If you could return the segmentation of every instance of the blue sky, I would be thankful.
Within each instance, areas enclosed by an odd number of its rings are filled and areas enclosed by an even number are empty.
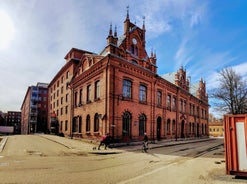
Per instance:
[[[156,50],[158,71],[159,75],[176,71],[182,66],[186,68],[187,76],[191,76],[192,82],[196,83],[202,78],[206,81],[208,90],[217,86],[217,72],[226,67],[232,67],[245,78],[247,74],[247,41],[246,37],[247,29],[247,1],[243,0],[226,1],[222,0],[117,0],[100,0],[94,1],[87,0],[0,0],[0,77],[1,81],[0,96],[0,110],[5,112],[9,110],[20,110],[28,86],[34,85],[38,82],[50,82],[54,76],[65,63],[64,56],[73,47],[98,53],[105,47],[110,24],[117,27],[119,37],[123,32],[123,23],[126,17],[126,8],[129,4],[129,12],[131,21],[142,27],[142,17],[145,16],[146,34],[146,49],[149,54],[151,49]]]

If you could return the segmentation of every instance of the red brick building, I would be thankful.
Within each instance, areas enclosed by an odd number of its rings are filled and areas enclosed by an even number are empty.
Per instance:
[[[122,141],[141,140],[146,132],[151,139],[164,139],[208,136],[208,98],[206,92],[206,83],[201,79],[198,84],[192,85],[186,75],[186,71],[182,68],[174,73],[161,76],[157,75],[156,54],[152,52],[149,57],[146,51],[145,28],[145,23],[141,28],[132,23],[127,12],[126,20],[124,22],[124,34],[118,37],[116,29],[113,31],[111,26],[108,34],[106,46],[101,53],[97,54],[73,48],[65,57],[67,63],[58,73],[51,82],[49,86],[49,100],[50,104],[49,109],[50,114],[56,113],[59,126],[59,132],[63,132],[66,136],[76,136],[90,138],[95,138],[109,132],[114,138]],[[71,75],[66,84],[62,80],[69,70]],[[66,93],[68,97],[61,93],[61,88],[66,89]],[[63,102],[66,97],[67,103]],[[66,113],[63,112],[66,107]]]

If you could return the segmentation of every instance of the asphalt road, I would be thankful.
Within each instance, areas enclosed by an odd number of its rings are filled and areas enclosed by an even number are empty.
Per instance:
[[[80,141],[63,138],[59,138],[59,141],[37,135],[20,135],[18,136],[10,136],[8,139],[4,149],[0,154],[0,183],[88,183],[92,184],[127,183],[191,183],[189,184],[198,183],[246,183],[246,180],[236,180],[231,176],[225,175],[224,152],[222,139],[218,139],[190,144],[176,145],[148,150],[148,153],[142,153],[140,149],[130,149],[134,151],[126,151],[126,147],[122,150],[111,150],[107,153],[115,153],[113,154],[93,154],[92,148],[94,145]]]

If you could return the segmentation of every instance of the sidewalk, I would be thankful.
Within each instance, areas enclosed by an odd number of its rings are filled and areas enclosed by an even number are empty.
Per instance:
[[[97,149],[99,144],[99,142],[95,140],[81,139],[73,139],[62,137],[52,135],[42,134],[41,135],[42,137],[58,143],[63,145],[69,148],[70,149],[74,149],[86,152],[89,154],[116,154],[121,153],[127,151],[135,151],[142,150],[142,143],[144,142],[140,142],[120,143],[116,143],[110,144],[111,149],[104,150],[104,146],[101,147],[101,151]],[[165,147],[184,144],[187,144],[195,142],[202,142],[212,140],[212,138],[198,138],[194,139],[186,139],[170,140],[164,140],[152,142],[149,142],[149,149],[153,149],[161,147]]]
[[[76,153],[80,152],[82,154],[117,154],[122,153],[128,151],[135,151],[142,150],[142,142],[118,143],[115,143],[110,145],[111,149],[104,150],[104,146],[102,146],[101,150],[98,150],[98,148],[99,142],[95,140],[81,139],[71,139],[69,138],[46,134],[35,134],[35,136],[39,136],[44,138],[62,145],[75,152]],[[185,139],[171,140],[167,140],[167,139],[159,141],[155,140],[155,142],[149,142],[149,149],[153,149],[161,147],[165,147],[184,144],[187,144],[195,142],[200,142],[212,140],[212,138],[197,138],[195,139]],[[7,136],[3,138],[3,139],[0,143],[0,152],[3,150],[5,145],[7,141],[8,136]]]
[[[178,145],[187,144],[195,142],[203,142],[208,141],[213,139],[211,138],[196,138],[194,139],[177,139],[179,140],[171,139],[164,139],[159,141],[155,140],[153,143],[153,141],[149,141],[148,147],[150,148],[148,149],[153,149],[162,147],[166,147]],[[123,150],[130,151],[134,151],[141,150],[143,142],[130,142],[129,144],[125,143],[115,144],[112,145],[115,147]]]

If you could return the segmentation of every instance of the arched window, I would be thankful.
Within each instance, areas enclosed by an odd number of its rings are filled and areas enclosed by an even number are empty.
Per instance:
[[[170,134],[170,121],[172,120],[168,119],[167,122],[167,134]]]
[[[131,128],[131,115],[130,113],[126,111],[126,113],[125,111],[122,117],[122,135],[125,136],[130,136]]]
[[[201,128],[202,132],[201,132],[203,136],[204,134],[204,125],[202,123],[201,126],[202,130]]]
[[[174,119],[172,122],[172,132],[174,135],[175,131],[175,123],[176,123]]]
[[[79,133],[83,132],[82,131],[82,117],[80,115],[79,120]]]
[[[94,117],[94,132],[98,132],[99,130],[99,116],[97,112]]]
[[[95,82],[95,99],[99,99],[100,97],[100,81],[99,80]]]
[[[78,103],[77,105],[77,100],[78,92],[75,92],[74,97],[74,106],[77,107]]]
[[[143,85],[140,85],[139,88],[139,101],[142,103],[146,103],[147,101],[147,87]]]
[[[132,43],[131,48],[131,53],[134,54],[135,54],[135,47]]]
[[[87,115],[86,122],[86,132],[90,132],[90,115]]]
[[[132,44],[131,47],[131,53],[136,56],[138,56],[138,47],[136,45]]]
[[[161,91],[157,91],[157,106],[159,106],[160,107],[162,103],[162,92]]]
[[[132,59],[132,64],[138,65],[136,64],[138,64],[137,61],[133,60]]]
[[[132,82],[130,80],[124,79],[123,82],[123,97],[127,98],[131,98],[132,96]]]
[[[77,123],[77,117],[73,117],[72,126],[72,132],[76,132],[77,130],[76,121]]]
[[[90,103],[91,101],[91,85],[88,85],[87,88],[87,103]]]
[[[142,113],[139,117],[139,136],[143,136],[146,131],[146,116],[143,114]]]

